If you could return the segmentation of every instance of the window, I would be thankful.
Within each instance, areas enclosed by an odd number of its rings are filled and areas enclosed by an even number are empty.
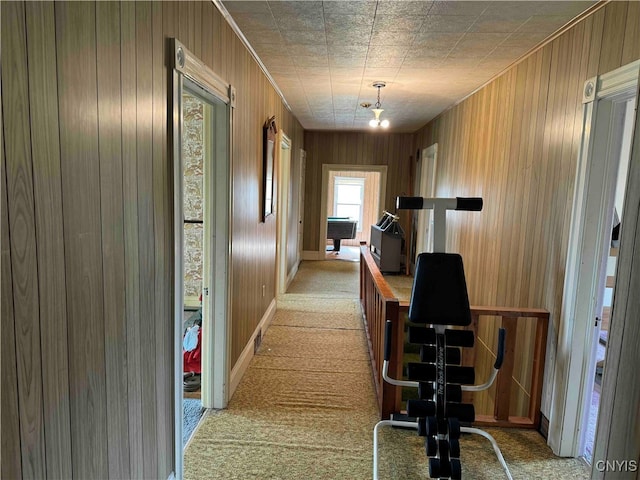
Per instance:
[[[358,220],[357,229],[358,233],[362,231],[363,215],[364,185],[365,178],[359,177],[342,177],[336,176],[334,182],[334,216],[341,217],[349,217]]]

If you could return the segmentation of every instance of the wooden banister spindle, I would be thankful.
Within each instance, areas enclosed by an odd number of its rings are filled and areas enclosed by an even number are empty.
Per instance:
[[[511,395],[512,379],[515,361],[515,354],[517,323],[517,318],[509,317],[502,317],[502,326],[506,331],[506,339],[504,360],[497,378],[497,380],[494,415],[497,420],[502,421],[508,421],[511,401]]]

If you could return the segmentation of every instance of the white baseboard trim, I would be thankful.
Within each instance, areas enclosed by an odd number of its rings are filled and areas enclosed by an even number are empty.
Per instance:
[[[326,256],[326,252],[312,251],[303,251],[302,254],[302,260],[324,260]]]
[[[273,299],[250,338],[233,368],[230,373],[229,392],[229,400],[231,399],[242,378],[248,367],[250,362],[254,355],[254,344],[255,338],[259,331],[263,337],[270,324],[275,314],[276,308],[276,299]]]

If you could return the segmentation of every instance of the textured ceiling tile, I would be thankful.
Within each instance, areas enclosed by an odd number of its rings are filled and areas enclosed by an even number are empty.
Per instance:
[[[364,67],[343,67],[333,66],[331,69],[332,77],[338,81],[342,80],[353,81],[362,77]]]
[[[247,32],[251,30],[260,30],[273,29],[277,30],[277,25],[274,18],[271,14],[257,13],[241,13],[233,15],[234,20],[243,32]]]
[[[425,45],[433,47],[447,47],[450,49],[463,37],[464,33],[441,33],[419,32],[414,39],[413,46],[425,46]]]
[[[324,19],[326,31],[331,31],[356,28],[354,27],[363,28],[369,30],[372,28],[374,21],[374,17],[371,15],[347,15],[325,14]]]
[[[449,57],[443,60],[439,66],[445,68],[452,66],[461,67],[475,67],[486,55],[481,56],[477,55],[477,56],[466,57],[460,58],[453,57]]]
[[[509,33],[515,31],[527,21],[529,17],[514,19],[503,19],[492,16],[487,16],[483,15],[478,18],[474,24],[470,26],[468,32],[488,32]]]
[[[280,30],[248,30],[245,34],[245,36],[251,45],[254,46],[261,43],[272,44],[277,44],[284,45],[284,40],[279,31]]]
[[[450,1],[440,0],[436,0],[428,13],[435,15],[480,15],[489,6],[491,2],[483,1],[460,1],[456,0]]]
[[[338,56],[329,56],[329,64],[332,69],[335,67],[342,68],[347,68],[364,67],[366,59],[365,55],[357,57],[353,56],[342,57]]]
[[[342,15],[359,14],[373,16],[376,10],[377,0],[369,0],[365,1],[327,1],[323,2],[323,7],[325,15],[329,14],[336,15]]]
[[[433,3],[432,1],[408,1],[386,0],[379,0],[377,8],[377,15],[400,15],[407,16],[426,15],[429,11]]]
[[[368,68],[387,67],[400,67],[403,63],[405,57],[396,57],[372,56],[368,56],[366,62],[365,66]]]
[[[235,14],[242,13],[260,13],[264,14],[269,13],[270,15],[270,8],[268,2],[265,0],[260,1],[238,0],[234,0],[230,1],[224,1],[223,3],[228,12],[235,16]]]
[[[299,44],[286,46],[285,49],[286,52],[293,57],[298,56],[327,56],[328,52],[327,45],[323,43],[319,43],[317,44]]]
[[[592,1],[540,1],[537,13],[539,15],[555,15],[568,16],[572,18],[578,15],[596,3],[598,2],[596,0]]]
[[[471,15],[452,15],[448,16],[444,15],[428,15],[425,18],[421,27],[421,32],[429,33],[434,32],[466,32],[478,17]]]
[[[292,69],[294,68],[293,60],[287,55],[270,55],[267,57],[260,57],[263,62],[267,68],[267,69],[271,69],[272,67],[277,68],[288,67]]]
[[[541,42],[548,37],[548,34],[539,32],[533,33],[525,33],[517,32],[510,35],[505,41],[500,44],[500,47],[523,47],[530,48],[536,45]]]
[[[375,81],[386,81],[388,86],[381,92],[382,105],[392,124],[392,131],[413,131],[494,76],[554,31],[593,3],[568,1],[438,1],[411,2],[391,0],[353,2],[341,1],[315,1],[225,2],[238,25],[258,54],[304,128],[369,130],[367,124],[372,112],[359,106],[363,102],[375,103],[377,90],[370,85]]]
[[[508,38],[509,34],[505,33],[466,33],[454,48],[457,50],[468,48],[494,48]]]
[[[288,56],[287,48],[280,44],[265,43],[263,44],[255,44],[254,49],[258,55],[262,58],[266,58],[269,56],[273,55],[277,56],[287,54]]]
[[[413,32],[419,30],[425,17],[419,16],[404,17],[393,15],[381,15],[377,14],[373,26],[373,33],[396,32]]]
[[[301,16],[310,15],[323,15],[323,1],[312,1],[308,0],[298,1],[293,1],[277,0],[275,1],[269,1],[270,8],[274,15],[297,15]]]
[[[377,32],[373,32],[371,36],[371,45],[411,45],[415,37],[415,33],[413,32],[384,31],[379,31]]]
[[[320,31],[324,32],[325,28],[323,15],[310,14],[302,15],[279,15],[275,13],[273,15],[277,25],[281,32],[284,32],[288,30],[299,30]]]
[[[447,56],[452,49],[452,45],[445,46],[441,46],[424,44],[425,45],[412,46],[407,53],[405,57],[405,61],[411,61],[414,59],[419,59],[423,58],[428,59],[441,59]]]
[[[326,66],[316,66],[318,65],[310,66],[300,66],[299,68],[297,65],[295,69],[297,74],[303,77],[310,76],[330,76],[331,72],[328,66],[328,61]]]
[[[393,80],[396,76],[399,69],[397,68],[373,67],[371,68],[366,68],[362,77],[363,92],[370,92],[373,96],[377,95],[377,88],[373,87],[373,82],[382,81],[387,84],[386,90],[393,88]]]
[[[316,31],[304,30],[300,31],[296,30],[286,30],[281,32],[284,39],[287,44],[296,45],[294,44],[307,45],[326,44],[326,39],[324,31]]]
[[[328,61],[326,56],[319,57],[311,55],[309,56],[296,56],[292,57],[294,63],[296,67],[328,67]]]
[[[368,45],[338,45],[328,44],[328,54],[334,56],[361,56],[366,55],[369,49]]]
[[[571,17],[569,16],[542,16],[536,15],[529,18],[518,30],[519,32],[540,33],[544,33],[551,34],[570,21]]]
[[[411,47],[407,45],[371,45],[368,50],[367,55],[370,57],[404,57]]]
[[[345,46],[356,45],[369,45],[371,35],[370,31],[360,31],[356,29],[346,31],[328,32],[326,34],[326,43],[329,45],[341,45]]]
[[[540,9],[540,2],[532,1],[523,1],[498,1],[488,5],[484,12],[482,13],[482,17],[490,17],[499,18],[504,20],[511,19],[525,19],[533,15],[537,14]]]
[[[418,68],[425,69],[434,68],[442,64],[444,58],[438,57],[406,57],[403,63],[401,68],[401,72],[408,68],[416,70]]]

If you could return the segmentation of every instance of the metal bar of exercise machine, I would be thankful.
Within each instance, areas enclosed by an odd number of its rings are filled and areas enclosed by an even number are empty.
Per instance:
[[[447,329],[446,325],[465,326],[470,324],[470,312],[462,261],[458,254],[446,254],[446,210],[482,211],[482,198],[441,198],[397,197],[397,209],[434,209],[434,254],[423,253],[418,256],[408,318],[413,322],[428,323],[429,327],[409,327],[409,342],[421,344],[421,362],[408,364],[408,381],[388,377],[388,367],[391,354],[391,321],[386,321],[383,380],[395,386],[418,388],[419,400],[408,400],[407,405],[408,418],[415,417],[416,421],[390,419],[377,422],[373,434],[373,478],[378,480],[378,432],[380,427],[387,426],[417,429],[420,436],[425,436],[426,453],[429,458],[429,474],[431,478],[450,479],[461,479],[458,440],[461,432],[481,435],[489,440],[508,479],[512,479],[509,469],[494,438],[486,432],[476,428],[460,426],[460,422],[472,422],[475,417],[474,405],[461,403],[462,391],[480,391],[488,389],[494,383],[503,360],[505,344],[505,329],[499,330],[497,359],[487,382],[476,385],[474,368],[460,366],[461,357],[460,348],[473,346],[474,340],[473,332]]]

